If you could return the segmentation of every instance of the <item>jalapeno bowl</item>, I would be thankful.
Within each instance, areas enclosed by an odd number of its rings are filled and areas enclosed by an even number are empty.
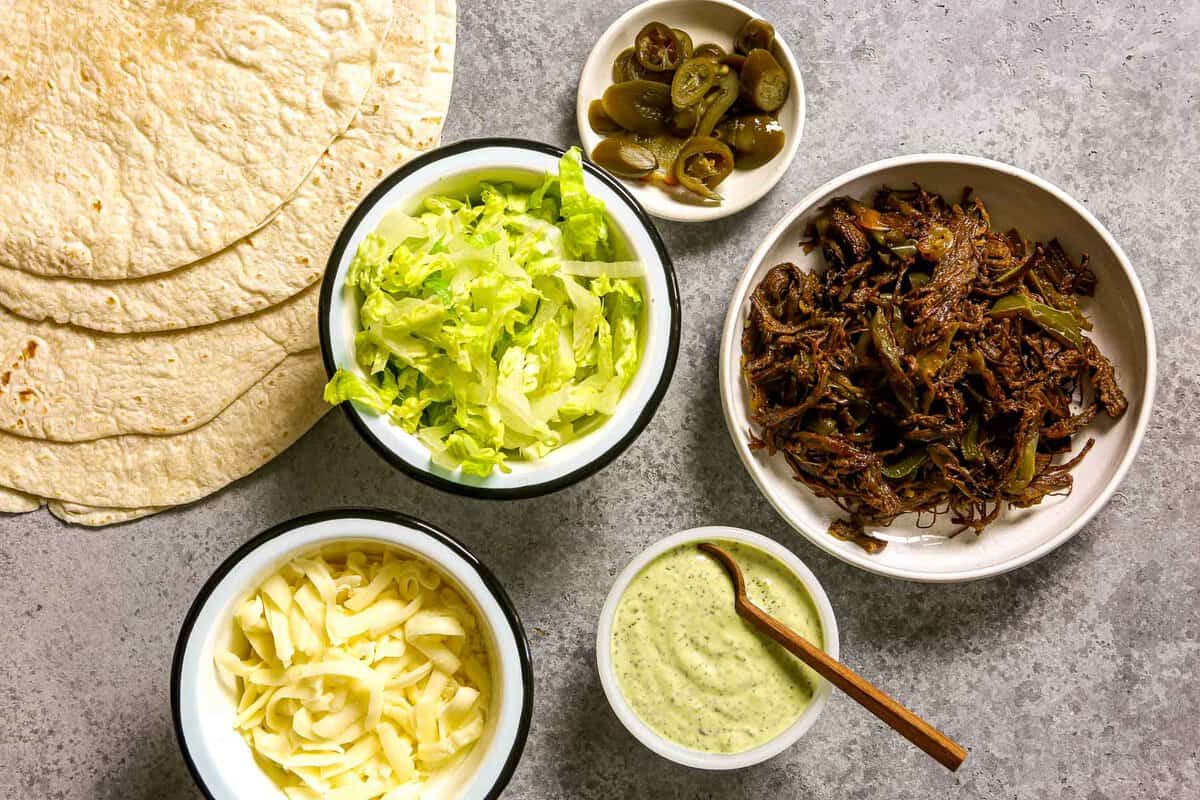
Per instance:
[[[593,129],[588,118],[589,104],[600,98],[613,82],[612,65],[620,53],[633,43],[638,32],[647,24],[655,21],[685,31],[696,45],[711,42],[728,49],[740,28],[749,20],[763,18],[751,9],[731,0],[652,0],[636,6],[617,19],[601,36],[589,54],[580,76],[576,110],[578,131],[585,153],[590,155],[605,137]],[[780,181],[794,159],[802,136],[805,118],[805,94],[801,75],[794,56],[782,36],[776,35],[770,51],[791,82],[788,97],[776,115],[786,138],[781,152],[757,168],[736,169],[714,189],[722,198],[719,203],[708,201],[680,187],[666,187],[638,179],[621,179],[624,184],[650,214],[661,219],[682,222],[704,222],[735,214],[758,201]]]
[[[772,230],[750,260],[734,292],[726,316],[719,354],[719,382],[727,427],[742,462],[762,492],[787,522],[818,546],[842,560],[878,574],[925,582],[959,582],[1001,574],[1044,556],[1074,536],[1103,508],[1132,464],[1150,418],[1156,375],[1155,339],[1146,299],[1131,263],[1112,236],[1096,218],[1061,189],[1017,167],[971,156],[929,154],[898,157],[869,164],[832,180],[801,201]],[[868,526],[868,534],[887,543],[882,551],[871,554],[854,542],[837,539],[828,532],[829,524],[843,514],[833,500],[820,498],[796,478],[785,456],[750,447],[750,396],[742,374],[742,337],[754,289],[772,267],[789,261],[804,270],[821,271],[824,263],[821,252],[803,247],[809,227],[832,199],[845,196],[867,202],[879,188],[909,189],[914,183],[929,191],[957,199],[968,186],[987,208],[994,230],[1016,229],[1027,242],[1057,239],[1074,262],[1086,253],[1096,278],[1095,296],[1081,301],[1082,311],[1094,324],[1088,335],[1110,360],[1130,405],[1117,421],[1101,414],[1073,438],[1067,459],[1078,454],[1090,438],[1096,441],[1086,458],[1072,473],[1074,485],[1070,494],[1049,496],[1027,509],[1007,507],[979,534],[957,531],[947,513],[931,521],[929,514],[905,514],[888,526]]]

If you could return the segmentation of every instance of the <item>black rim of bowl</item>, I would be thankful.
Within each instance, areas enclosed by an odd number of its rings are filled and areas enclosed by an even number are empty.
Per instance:
[[[531,653],[527,637],[514,605],[495,576],[458,540],[428,523],[403,513],[378,508],[346,507],[309,514],[280,523],[259,534],[241,546],[222,563],[202,587],[186,615],[175,647],[171,669],[170,690],[173,728],[181,753],[194,782],[208,800],[216,800],[192,758],[184,733],[181,718],[181,675],[185,653],[197,618],[211,594],[232,569],[254,550],[286,533],[312,524],[333,520],[369,519],[397,524],[421,532],[446,546],[474,568],[498,603],[508,623],[517,645],[523,689],[522,709],[515,740],[499,775],[484,797],[489,800],[499,797],[511,778],[521,757],[530,729],[534,689]],[[351,532],[346,538],[354,538]]]
[[[561,490],[603,469],[629,447],[651,421],[673,378],[679,348],[681,308],[675,272],[666,247],[650,215],[621,183],[584,158],[583,165],[586,172],[602,182],[628,204],[648,234],[663,265],[666,280],[670,317],[667,359],[657,385],[629,431],[609,448],[574,471],[555,479],[518,487],[500,488],[470,485],[447,479],[403,459],[373,434],[351,402],[342,402],[342,409],[361,437],[388,463],[412,477],[437,489],[469,497],[500,500],[535,497]],[[469,139],[435,149],[412,160],[383,179],[357,207],[345,224],[331,252],[323,279],[318,313],[320,345],[327,376],[332,377],[337,368],[333,359],[330,331],[330,315],[333,298],[333,278],[351,237],[361,220],[393,186],[429,164],[469,151],[492,147],[505,147],[529,150],[560,158],[567,151],[556,146],[518,138],[489,137]]]

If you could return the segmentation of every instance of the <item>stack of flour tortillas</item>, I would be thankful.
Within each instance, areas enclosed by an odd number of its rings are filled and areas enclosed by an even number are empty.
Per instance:
[[[154,0],[15,0],[0,27],[0,460],[0,512],[32,511],[44,503],[60,518],[94,526],[123,521],[198,499],[257,469],[295,441],[326,412],[316,318],[319,281],[332,244],[355,205],[383,176],[438,141],[451,90],[455,21],[455,0],[207,0],[203,3],[161,3]]]

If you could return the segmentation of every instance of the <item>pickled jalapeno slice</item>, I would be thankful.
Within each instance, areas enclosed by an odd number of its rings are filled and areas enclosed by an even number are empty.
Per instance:
[[[633,80],[614,84],[608,87],[601,99],[604,112],[618,125],[625,130],[638,133],[657,133],[663,130],[672,107],[670,87],[664,84],[645,80]]]
[[[713,191],[734,169],[734,157],[729,147],[715,138],[698,135],[686,143],[676,159],[674,167],[674,176],[682,187],[702,197],[712,200],[721,200],[720,195]]]
[[[747,55],[755,49],[769,50],[774,42],[775,30],[770,23],[762,19],[750,19],[744,24],[735,37],[735,52]]]
[[[672,77],[672,72],[660,72],[648,70],[639,63],[634,52],[634,48],[630,47],[621,52],[614,62],[612,73],[614,83],[643,79],[669,84]]]
[[[786,73],[773,56],[767,50],[759,48],[751,51],[740,74],[742,94],[755,108],[767,112],[775,112],[786,102],[790,88],[790,82]]]
[[[711,57],[720,60],[728,53],[719,45],[711,42],[696,46],[691,56],[696,58],[701,57]]]
[[[661,22],[650,22],[640,30],[635,39],[634,52],[638,63],[647,70],[659,72],[674,70],[683,62],[683,47],[672,29]]]
[[[719,72],[716,84],[709,92],[704,101],[705,109],[697,126],[697,135],[704,137],[710,136],[717,124],[738,98],[739,94],[739,79],[737,73],[725,67]]]
[[[782,126],[776,118],[766,114],[751,114],[724,120],[717,128],[715,132],[716,137],[730,146],[734,150],[736,167],[740,169],[752,169],[767,163],[782,151],[786,142],[786,136]]]
[[[671,87],[671,97],[673,105],[677,108],[688,108],[700,102],[711,88],[716,84],[719,72],[719,64],[711,58],[693,58],[685,61],[675,72]]]
[[[589,125],[596,133],[604,135],[620,132],[622,129],[620,125],[608,115],[604,109],[602,100],[596,99],[589,104],[588,111],[588,119]]]
[[[667,125],[668,132],[677,137],[688,138],[695,132],[700,118],[700,112],[698,106],[683,108],[676,108],[671,115]]]
[[[592,151],[591,158],[593,162],[617,176],[625,178],[643,178],[659,167],[657,157],[646,147],[621,137],[603,139]]]
[[[693,57],[694,49],[693,41],[687,32],[679,28],[671,28],[680,44],[682,56],[683,60]]]

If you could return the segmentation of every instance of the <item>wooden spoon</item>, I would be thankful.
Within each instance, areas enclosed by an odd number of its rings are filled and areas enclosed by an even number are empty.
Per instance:
[[[732,555],[715,544],[704,542],[697,547],[718,559],[730,574],[735,586],[735,607],[738,614],[761,630],[810,667],[948,769],[956,771],[966,758],[966,750],[862,677],[753,604],[747,596],[742,572]]]

